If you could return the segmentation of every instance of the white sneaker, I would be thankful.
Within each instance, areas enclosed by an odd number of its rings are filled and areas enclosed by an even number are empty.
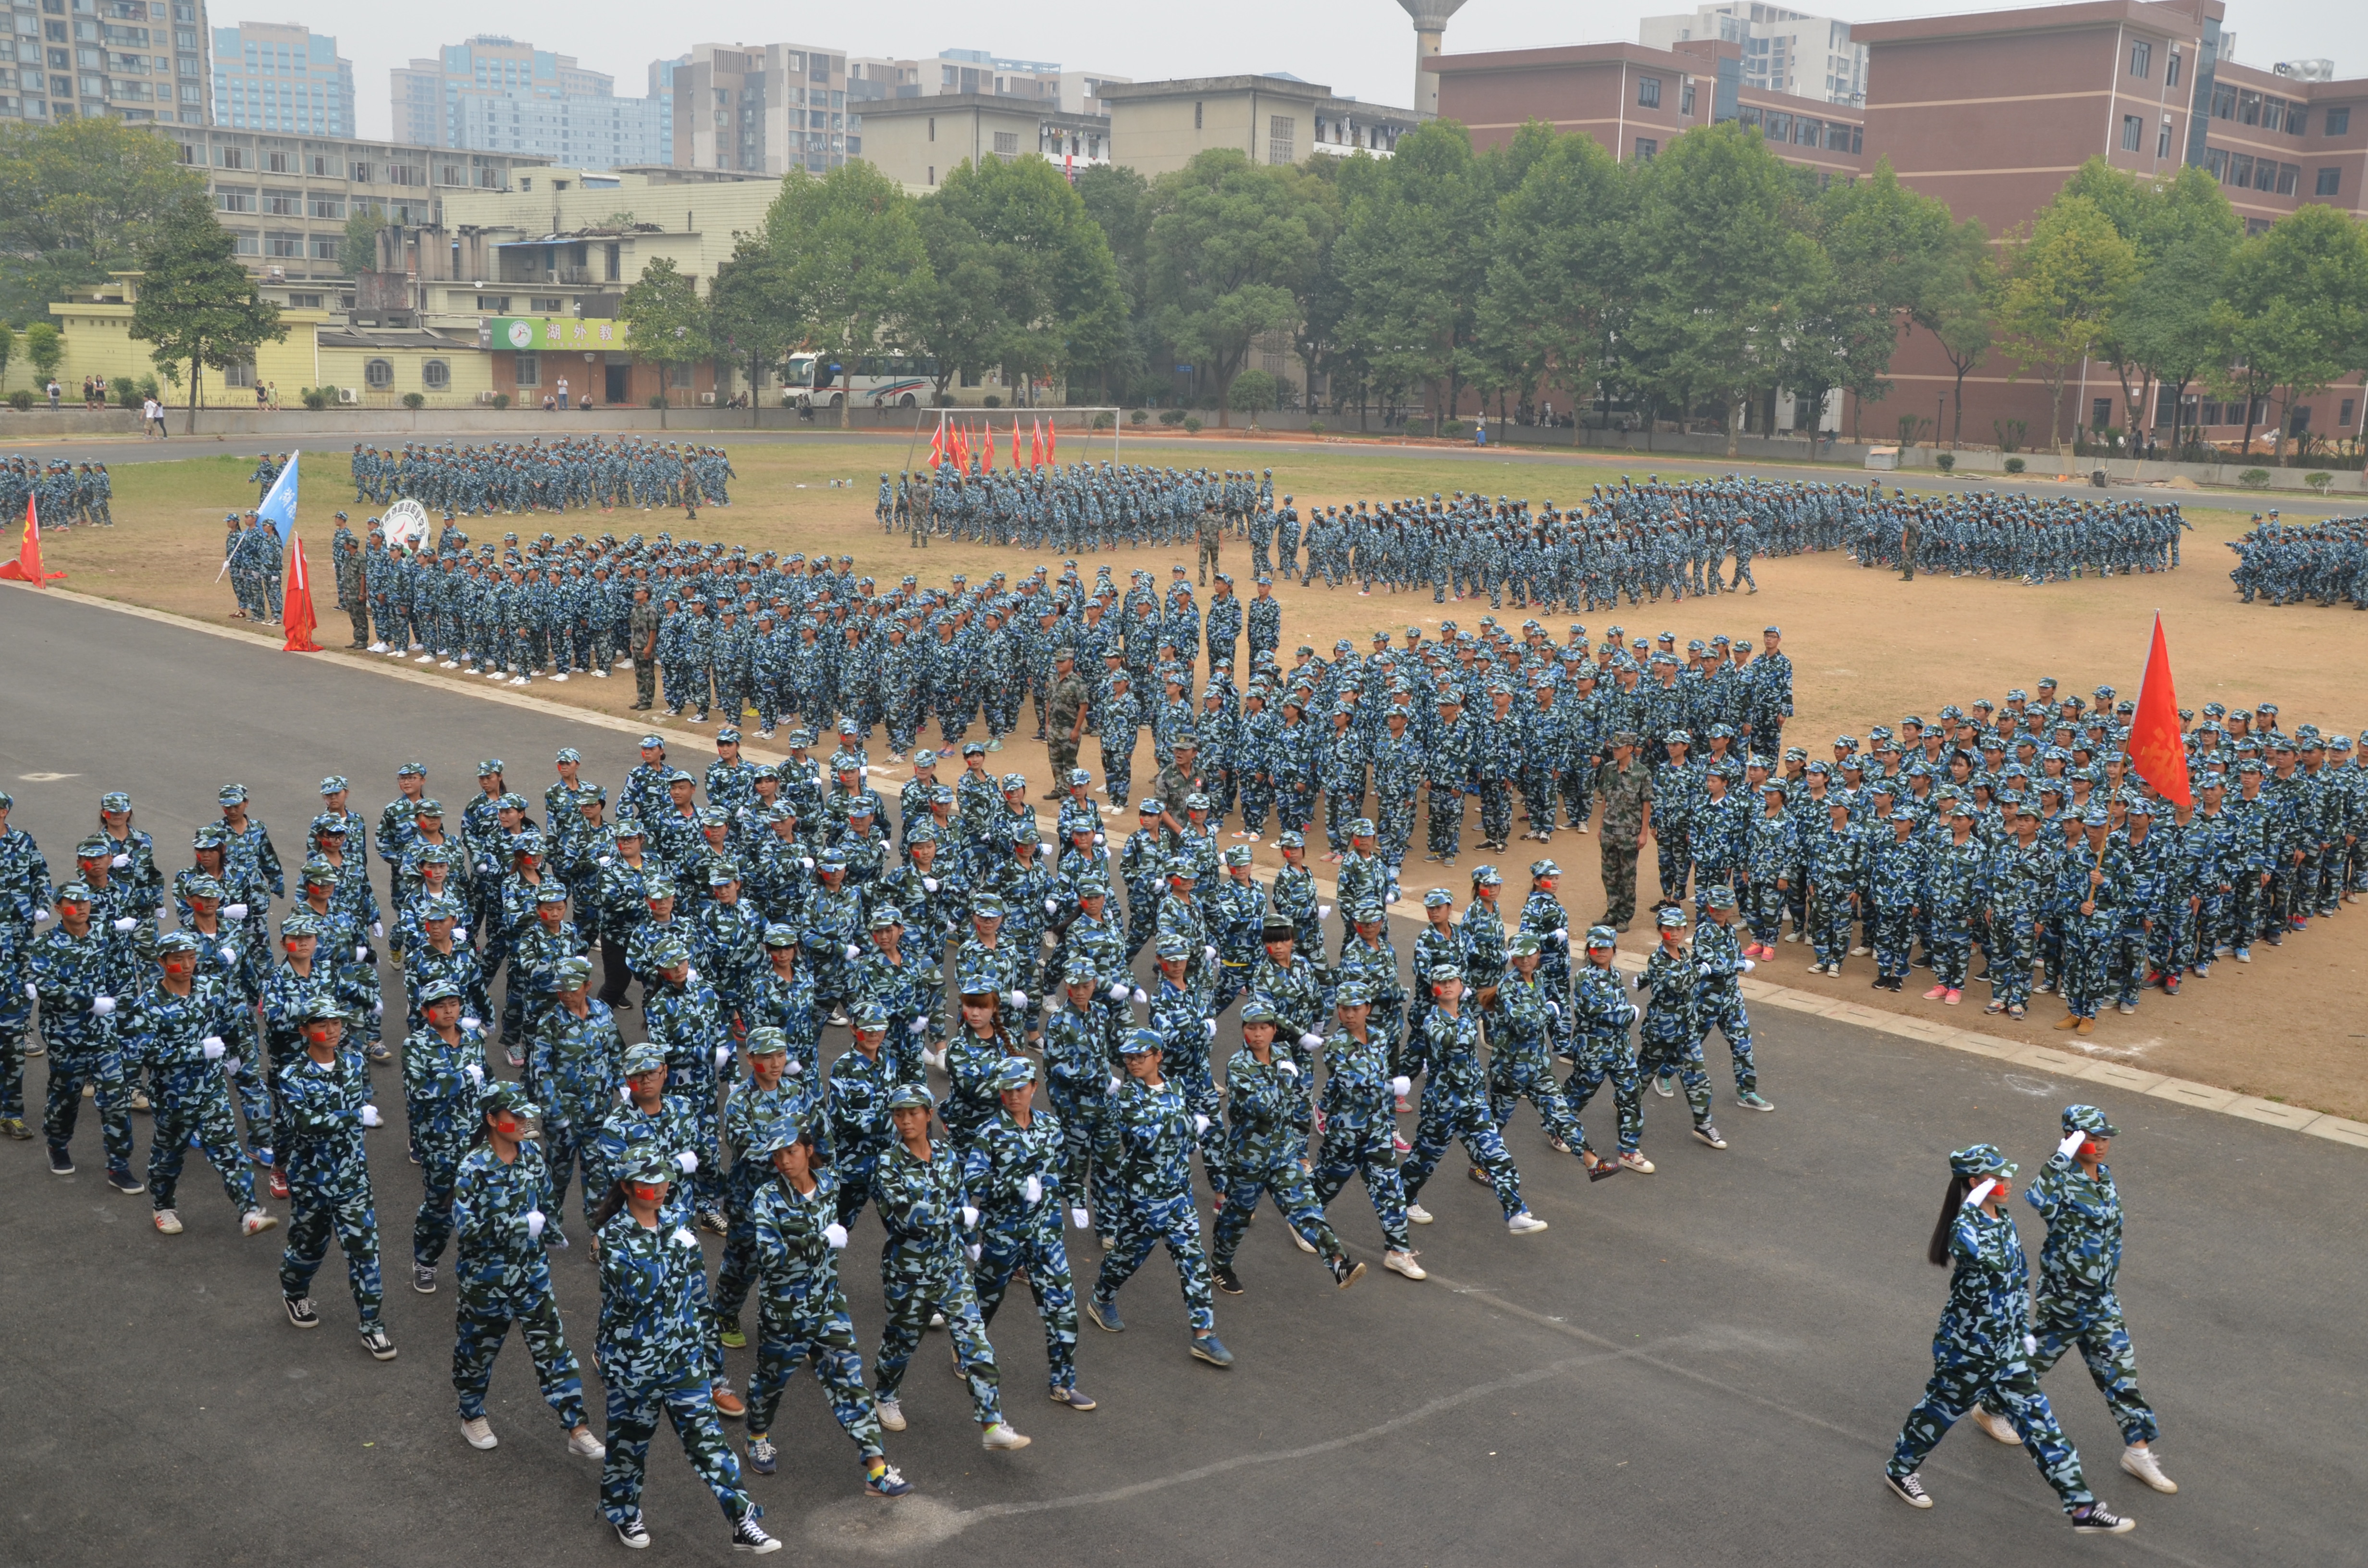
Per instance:
[[[1991,1411],[1984,1405],[1976,1403],[1970,1415],[1977,1427],[1993,1439],[2004,1445],[2020,1446],[2022,1440],[2010,1421],[2001,1415]]]
[[[2149,1448],[2132,1445],[2125,1448],[2121,1459],[2121,1469],[2157,1492],[2165,1494],[2176,1494],[2180,1488],[2162,1471]]]
[[[429,665],[435,663],[434,654],[422,654],[415,663],[423,665]]]
[[[259,1208],[247,1211],[241,1219],[241,1233],[249,1236],[264,1233],[277,1228],[279,1222],[278,1219]]]
[[[570,1454],[597,1460],[605,1459],[605,1445],[586,1427],[570,1433],[567,1448]]]
[[[1289,1233],[1295,1245],[1304,1253],[1313,1255],[1316,1251],[1315,1247],[1293,1229]]]
[[[1427,1272],[1417,1260],[1414,1252],[1391,1250],[1384,1254],[1383,1268],[1396,1272],[1413,1281],[1427,1278]]]
[[[1516,1236],[1543,1232],[1550,1228],[1547,1222],[1524,1210],[1511,1217],[1507,1222],[1508,1233]]]
[[[591,672],[597,678],[608,678],[609,672],[604,667]]]
[[[491,1430],[489,1421],[484,1417],[464,1419],[461,1424],[464,1438],[472,1448],[482,1451],[495,1449],[498,1444],[498,1438]]]
[[[1409,1204],[1406,1210],[1406,1216],[1410,1223],[1418,1224],[1430,1224],[1435,1217],[1419,1204]]]
[[[152,1218],[154,1227],[159,1233],[167,1235],[176,1235],[183,1233],[184,1226],[176,1210],[156,1210]]]
[[[553,675],[551,678],[555,682],[565,682],[570,678],[568,675],[564,673],[559,673]]]
[[[447,659],[439,662],[438,667],[449,670],[457,667],[455,661]]]
[[[876,1400],[876,1416],[884,1430],[900,1432],[905,1430],[907,1424],[901,1409],[900,1402],[894,1398],[882,1397]]]
[[[374,653],[385,653],[388,650],[387,644],[382,642],[375,642],[369,645],[368,651]]]
[[[1018,1432],[1006,1422],[998,1421],[982,1431],[982,1447],[991,1450],[1015,1450],[1030,1446],[1032,1439]]]

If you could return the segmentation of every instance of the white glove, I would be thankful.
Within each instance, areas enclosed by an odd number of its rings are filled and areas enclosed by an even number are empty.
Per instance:
[[[849,961],[860,961],[860,954],[859,947],[850,943],[844,948],[845,959]]]
[[[1322,1037],[1311,1031],[1303,1033],[1298,1039],[1298,1043],[1303,1049],[1313,1051],[1321,1049],[1323,1042]]]
[[[238,944],[232,942],[224,942],[219,949],[222,960],[226,962],[234,961],[238,956],[240,949]]]
[[[375,937],[383,938],[385,934],[382,922],[374,920],[370,927],[371,935]]]
[[[978,1223],[979,1212],[974,1207],[964,1203],[960,1211],[963,1229],[974,1229]]]
[[[784,1075],[792,1077],[800,1075],[803,1071],[802,1064],[793,1059],[786,1062],[784,1069]]]
[[[1998,1185],[1995,1179],[1987,1178],[1974,1186],[1963,1202],[1964,1207],[1978,1207]]]
[[[1558,1020],[1561,1015],[1558,1003],[1550,1000],[1545,1003],[1545,1006],[1550,1015]]]
[[[360,1108],[360,1123],[366,1128],[374,1129],[382,1125],[382,1119],[377,1108],[373,1105],[366,1104]]]
[[[700,977],[699,971],[695,966],[686,966],[686,983],[696,983]]]
[[[39,1002],[39,989],[33,983],[28,982],[25,986],[25,993],[28,1000]]]
[[[1278,1059],[1276,1064],[1280,1071],[1294,1079],[1299,1076],[1299,1071],[1294,1062],[1286,1057]]]
[[[825,1227],[823,1233],[825,1238],[829,1246],[835,1250],[843,1249],[848,1244],[848,1233],[843,1225],[835,1221]]]
[[[981,1244],[972,1244],[966,1247],[965,1251],[968,1257],[974,1263],[980,1260],[982,1250]]]
[[[1123,1003],[1129,998],[1130,989],[1123,980],[1113,983],[1109,991],[1109,998],[1113,1002]]]
[[[2034,1355],[2038,1348],[2038,1343],[2035,1336],[2026,1334],[2023,1337],[2023,1346],[2026,1355]]]
[[[1403,1097],[1411,1091],[1411,1079],[1405,1075],[1398,1075],[1392,1078],[1390,1085],[1394,1096]]]
[[[234,903],[222,907],[222,913],[233,921],[243,921],[248,916],[249,907],[244,903]]]
[[[1138,986],[1132,990],[1132,1001],[1136,1005],[1145,1005],[1147,1001],[1146,993],[1142,987]]]
[[[939,890],[939,884],[936,879],[925,876],[920,880],[926,892],[934,893]]]
[[[732,1059],[732,1048],[727,1044],[717,1045],[715,1051],[715,1062],[719,1071],[726,1066]]]
[[[1016,988],[1007,994],[1009,1005],[1016,1009],[1025,1008],[1028,999],[1025,992]]]
[[[908,1027],[910,1032],[916,1034],[922,1034],[927,1031],[928,1020],[926,1017],[913,1018]]]
[[[110,864],[115,869],[127,869],[132,864],[129,853],[119,853],[112,858]]]
[[[1104,833],[1098,831],[1094,835],[1094,841],[1097,846],[1102,846],[1107,842]]]
[[[682,1172],[687,1175],[695,1173],[699,1167],[698,1157],[693,1151],[685,1150],[678,1152],[675,1163]]]
[[[1047,915],[1055,915],[1058,911],[1058,903],[1056,899],[1047,897],[1043,902],[1043,907]]]
[[[1071,1224],[1076,1228],[1081,1230],[1090,1229],[1090,1219],[1087,1210],[1083,1207],[1073,1207],[1069,1212]]]
[[[365,945],[358,944],[354,950],[354,958],[357,962],[368,960],[370,956],[370,949]]]
[[[1114,1076],[1110,1079],[1108,1092],[1113,1094],[1119,1093],[1122,1085],[1120,1078]]]
[[[128,933],[135,929],[138,923],[133,917],[125,916],[117,918],[112,924],[113,929],[120,933]]]
[[[210,1062],[220,1061],[226,1053],[226,1048],[223,1041],[217,1036],[208,1035],[200,1044],[204,1059]]]
[[[374,1018],[383,1017],[383,1002],[381,998],[373,1000],[371,1012]]]
[[[1566,927],[1557,927],[1550,934],[1557,944],[1566,944],[1568,939],[1568,933]]]
[[[2070,1159],[2089,1135],[2084,1131],[2076,1131],[2066,1137],[2057,1149],[2056,1154],[2059,1159]]]
[[[241,1058],[234,1056],[226,1056],[222,1064],[225,1076],[235,1078],[242,1067]]]
[[[801,858],[801,864],[803,869],[810,870],[814,869],[814,860],[809,857]]]
[[[1332,906],[1326,904],[1319,904],[1319,919],[1328,919],[1332,913]]]
[[[473,1086],[482,1087],[484,1080],[484,1074],[482,1064],[474,1062],[465,1064],[464,1071]]]
[[[1032,1205],[1041,1201],[1043,1194],[1041,1179],[1032,1174],[1028,1179],[1023,1189],[1025,1199],[1028,1203]]]
[[[98,995],[92,998],[92,1010],[95,1015],[102,1017],[112,1014],[115,1010],[115,1000],[112,996]]]
[[[606,867],[613,864],[613,858],[609,856],[598,857],[597,863],[601,866]]]
[[[539,1240],[545,1227],[545,1216],[538,1210],[528,1211],[524,1218],[529,1240]]]
[[[42,924],[52,918],[52,911],[46,909],[42,909],[36,912],[35,924]]]
[[[459,1021],[462,1028],[470,1029],[482,1028],[482,1020],[474,1017],[464,1016]]]
[[[688,1227],[679,1226],[671,1234],[670,1238],[676,1244],[695,1249],[698,1245],[697,1238]]]
[[[1756,960],[1747,958],[1740,960],[1743,972],[1748,972],[1756,969]]]
[[[1218,958],[1217,949],[1212,945],[1204,945],[1203,951],[1204,961],[1212,962],[1216,961]]]

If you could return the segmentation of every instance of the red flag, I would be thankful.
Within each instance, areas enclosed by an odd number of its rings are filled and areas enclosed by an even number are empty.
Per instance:
[[[281,617],[287,634],[283,651],[312,653],[323,651],[311,638],[317,625],[311,594],[306,559],[300,538],[291,531],[290,543],[291,559]]]
[[[1030,453],[1030,466],[1033,468],[1042,466],[1044,461],[1042,423],[1041,418],[1031,420]]]
[[[931,451],[930,466],[933,471],[942,465],[946,460],[946,426],[942,416],[933,434]]]
[[[1055,422],[1048,422],[1046,429],[1045,447],[1045,460],[1048,464],[1056,464],[1057,426]]]
[[[1011,429],[1011,460],[1012,465],[1016,470],[1021,466],[1019,440],[1019,428],[1016,415]]]
[[[981,433],[982,473],[991,473],[994,466],[995,444],[990,425],[982,424]]]
[[[67,575],[63,572],[45,574],[40,551],[39,526],[35,503],[28,495],[24,531],[18,558],[12,562],[0,562],[0,580],[23,581],[36,586],[45,586],[48,581],[61,579]]]
[[[2183,740],[2165,636],[2157,611],[2149,652],[2126,750],[2135,772],[2164,797],[2180,805],[2193,805]]]

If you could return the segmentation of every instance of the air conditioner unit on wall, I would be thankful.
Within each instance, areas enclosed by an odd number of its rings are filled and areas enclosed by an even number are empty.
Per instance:
[[[336,390],[337,395],[336,400],[340,404],[358,405],[359,399],[358,390],[347,387],[341,387]]]
[[[495,403],[497,394],[494,390],[486,389],[477,392],[475,400],[478,403],[490,406]]]
[[[716,403],[717,399],[715,392],[710,391],[701,393],[700,399],[701,404],[712,406]]]

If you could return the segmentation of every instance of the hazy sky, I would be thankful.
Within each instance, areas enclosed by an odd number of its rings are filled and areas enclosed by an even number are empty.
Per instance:
[[[810,4],[761,8],[711,0],[675,0],[655,9],[620,0],[586,0],[562,8],[514,0],[426,0],[358,11],[313,0],[212,0],[217,26],[245,18],[295,21],[335,35],[356,69],[360,133],[381,138],[390,133],[388,69],[480,32],[501,33],[578,58],[586,67],[614,74],[620,96],[644,93],[647,63],[702,41],[801,42],[859,54],[928,58],[948,48],[965,48],[1138,79],[1281,71],[1382,105],[1406,107],[1412,100],[1412,33],[1403,13],[1386,0],[1349,0],[1280,9],[1250,0],[1201,0],[1186,6],[983,6],[938,0],[898,0],[854,13]],[[2264,67],[2291,57],[2329,56],[2343,77],[2368,74],[2368,5],[2303,5],[2300,0],[2230,0],[2228,25],[2237,33],[2237,58]],[[1679,5],[1622,3],[1580,8],[1536,0],[1469,0],[1446,34],[1450,51],[1634,40],[1639,17],[1683,9]],[[1907,0],[1835,5],[1831,12],[1853,22],[1974,9],[1977,6]]]

